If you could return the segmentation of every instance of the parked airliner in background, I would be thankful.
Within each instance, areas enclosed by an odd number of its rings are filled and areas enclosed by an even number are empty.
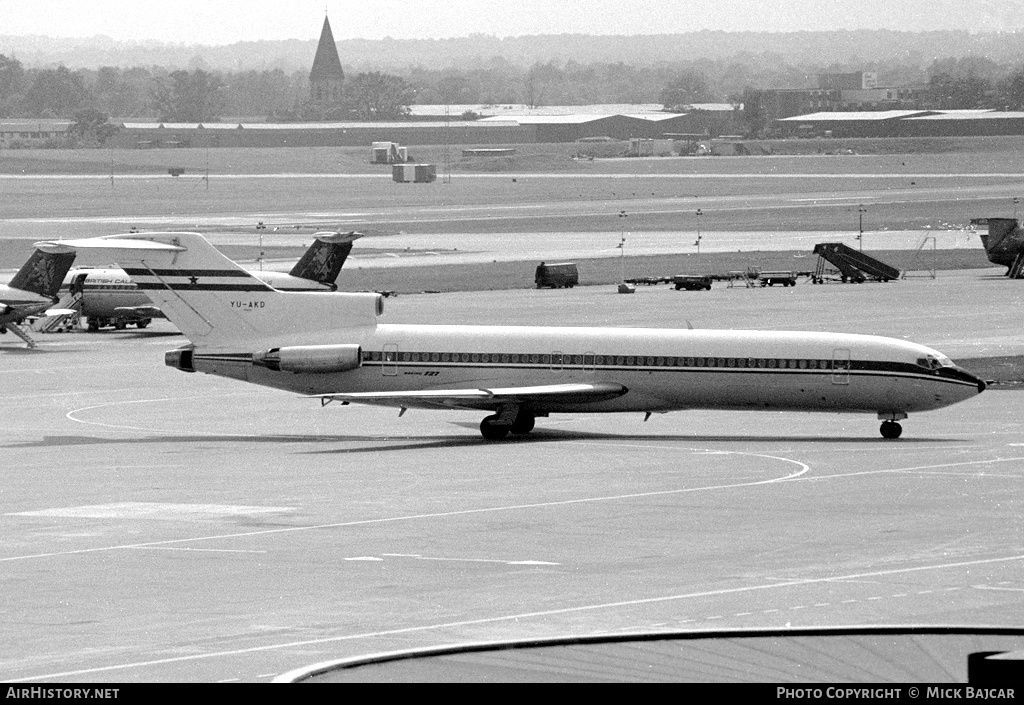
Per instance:
[[[75,252],[57,253],[44,252],[36,249],[24,265],[10,280],[9,284],[0,284],[0,334],[11,331],[24,340],[30,348],[35,347],[35,343],[28,333],[20,328],[19,324],[30,316],[41,314],[54,305],[61,282],[75,260]],[[53,311],[58,316],[69,311]]]
[[[612,412],[660,412],[702,409],[857,412],[877,414],[884,438],[897,438],[909,413],[941,408],[973,397],[985,389],[985,383],[933,349],[900,340],[866,335],[802,332],[379,324],[384,297],[374,294],[277,291],[221,254],[198,233],[133,234],[91,239],[36,243],[48,251],[96,250],[114,258],[192,343],[166,354],[166,364],[181,370],[224,376],[333,401],[431,409],[470,409],[491,411],[479,426],[484,437],[493,440],[532,431],[536,418],[555,413]]]
[[[109,325],[122,330],[129,324],[141,329],[147,327],[153,318],[165,318],[163,313],[122,269],[76,268],[68,273],[61,288],[64,300],[61,305],[74,305],[87,320],[89,330],[96,331]],[[337,288],[335,283],[356,239],[363,236],[359,232],[317,232],[309,249],[288,273],[267,270],[253,271],[253,274],[276,289],[284,291],[333,291]]]

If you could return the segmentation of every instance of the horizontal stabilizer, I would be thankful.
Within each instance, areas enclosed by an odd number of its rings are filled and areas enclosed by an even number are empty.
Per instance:
[[[185,251],[185,247],[170,243],[144,239],[107,237],[87,238],[66,241],[59,240],[53,241],[42,241],[34,244],[37,249],[52,253],[67,253],[82,249],[106,249],[164,251]]]

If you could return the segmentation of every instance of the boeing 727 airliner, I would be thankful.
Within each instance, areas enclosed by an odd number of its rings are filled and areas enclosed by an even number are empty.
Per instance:
[[[491,412],[479,425],[483,437],[492,440],[531,432],[536,418],[554,413],[645,412],[702,409],[853,412],[877,414],[884,438],[897,438],[907,414],[938,409],[970,398],[984,391],[986,384],[934,349],[900,340],[866,335],[803,332],[380,324],[384,298],[375,294],[277,291],[218,252],[201,235],[193,233],[149,233],[36,244],[56,252],[96,248],[112,256],[192,342],[166,354],[166,364],[183,371],[220,375],[331,401],[434,409],[471,409]]]

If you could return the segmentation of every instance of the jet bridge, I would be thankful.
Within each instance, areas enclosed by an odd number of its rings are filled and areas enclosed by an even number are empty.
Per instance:
[[[876,258],[869,256],[842,243],[820,243],[815,245],[813,253],[819,255],[816,271],[812,278],[813,283],[824,283],[826,261],[840,271],[842,282],[850,282],[859,283],[872,279],[876,281],[885,282],[900,278],[900,271]]]

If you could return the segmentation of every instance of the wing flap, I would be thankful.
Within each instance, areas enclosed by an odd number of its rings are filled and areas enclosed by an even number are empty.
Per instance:
[[[566,384],[515,387],[451,389],[432,389],[409,391],[358,392],[310,395],[325,402],[335,401],[393,406],[428,406],[486,408],[494,408],[503,404],[538,402],[565,404],[597,402],[621,396],[628,391],[623,385],[615,383],[570,383]]]

